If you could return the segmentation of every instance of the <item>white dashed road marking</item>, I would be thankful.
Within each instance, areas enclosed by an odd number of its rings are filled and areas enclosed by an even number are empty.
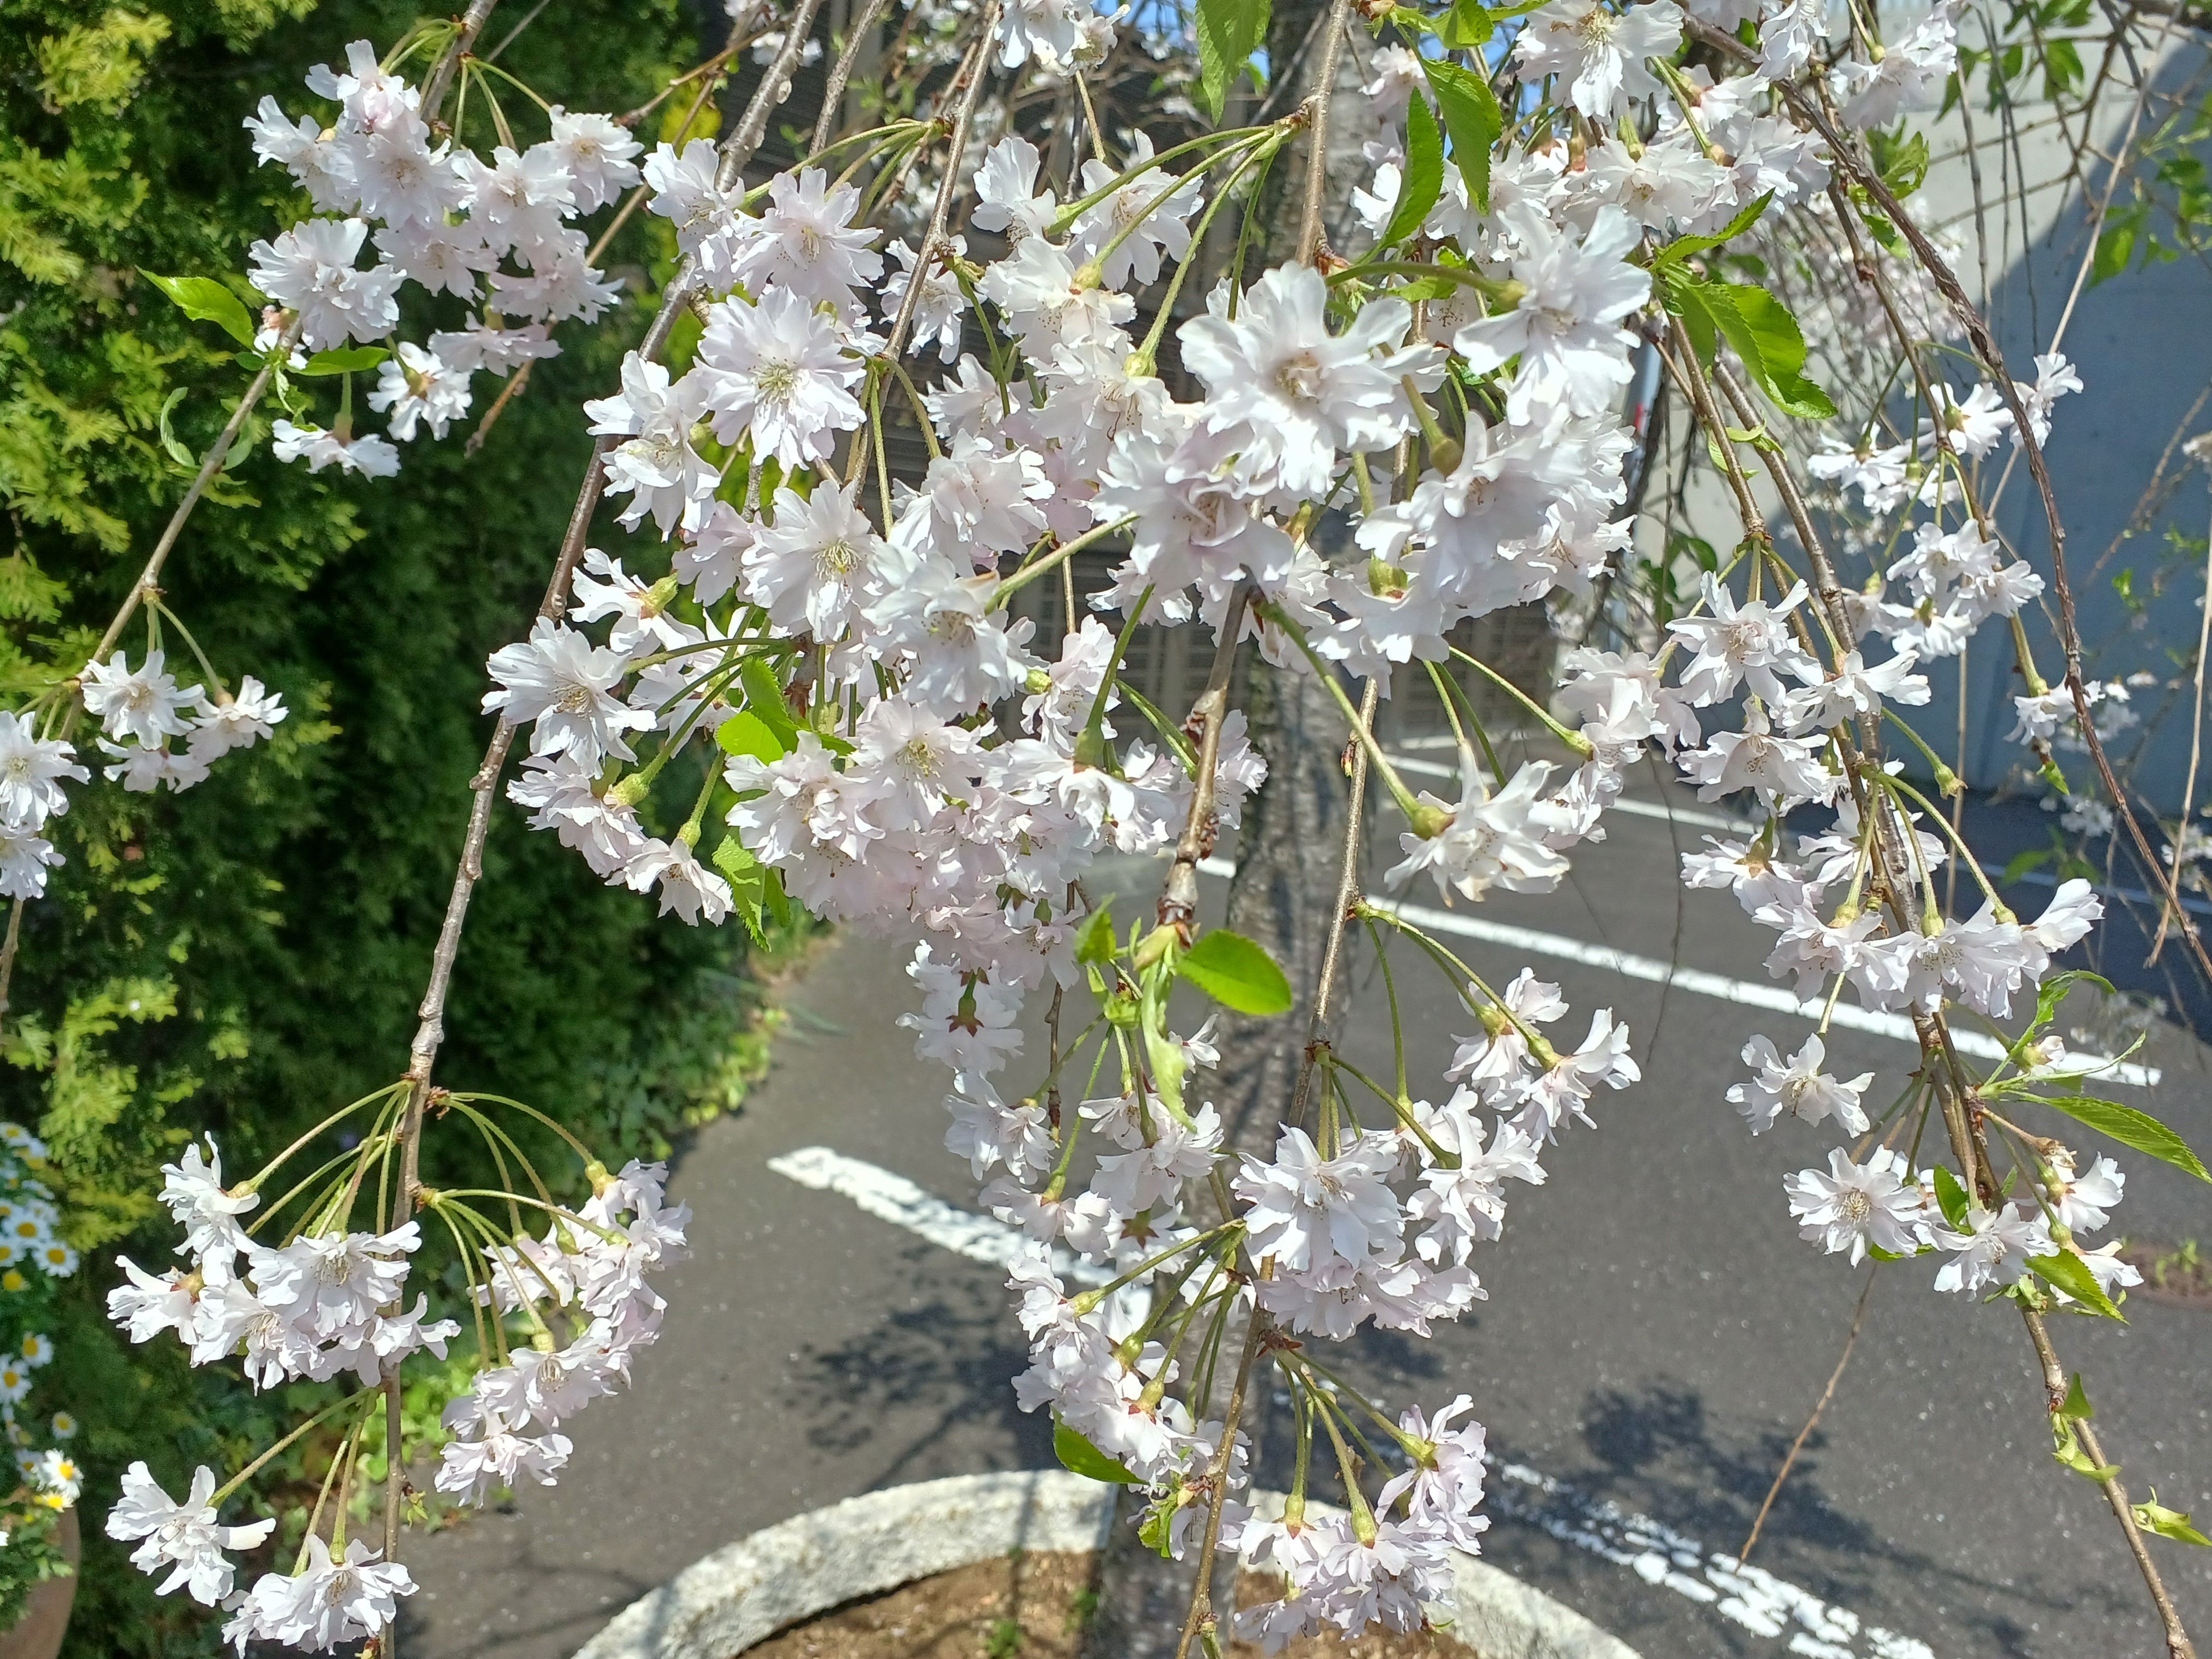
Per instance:
[[[1607,1500],[1589,1498],[1523,1464],[1496,1462],[1489,1507],[1494,1514],[1532,1524],[1553,1537],[1614,1563],[1759,1637],[1788,1638],[1784,1650],[1814,1659],[1935,1659],[1927,1644],[1887,1630],[1863,1625],[1858,1617],[1760,1569],[1743,1565],[1653,1519],[1622,1509]],[[1030,1253],[1032,1243],[1017,1229],[951,1205],[896,1173],[822,1146],[809,1146],[769,1159],[768,1168],[804,1186],[846,1196],[866,1212],[963,1256],[1001,1267]],[[1110,1271],[1060,1251],[1054,1266],[1063,1277],[1091,1284],[1107,1282]]]

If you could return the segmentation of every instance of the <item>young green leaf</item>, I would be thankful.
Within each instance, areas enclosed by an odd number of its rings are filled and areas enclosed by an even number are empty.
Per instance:
[[[1270,0],[1197,0],[1196,27],[1201,68],[1200,101],[1212,120],[1218,121],[1230,88],[1265,40],[1270,14]]]
[[[1112,960],[1118,949],[1108,899],[1085,918],[1076,936],[1074,951],[1076,960],[1088,963],[1103,964]]]
[[[1966,1228],[1970,1205],[1967,1194],[1952,1170],[1938,1164],[1934,1170],[1934,1180],[1939,1204],[1947,1222],[1956,1231]]]
[[[374,368],[390,355],[384,347],[356,346],[351,348],[319,351],[309,357],[304,367],[295,372],[306,376],[331,376]]]
[[[2094,1409],[2087,1399],[2081,1376],[2078,1372],[2072,1375],[2065,1397],[2055,1415],[2072,1420],[2087,1419],[2094,1416]]]
[[[1443,125],[1450,139],[1452,155],[1472,200],[1479,209],[1487,209],[1491,149],[1504,130],[1504,114],[1486,80],[1473,70],[1446,59],[1425,58],[1420,62],[1435,94]]]
[[[1492,14],[1475,0],[1455,0],[1447,13],[1436,21],[1438,37],[1448,50],[1477,50],[1486,45],[1496,27]]]
[[[2138,1526],[2143,1529],[2175,1540],[2203,1547],[2212,1547],[2212,1540],[2191,1524],[2189,1512],[2173,1510],[2158,1504],[2154,1489],[2148,1501],[2133,1504],[2131,1508]]]
[[[1712,352],[1716,335],[1727,341],[1761,391],[1784,411],[1804,418],[1826,419],[1837,413],[1826,393],[1802,374],[1807,349],[1796,319],[1780,301],[1758,286],[1697,279],[1676,264],[1654,269],[1668,311],[1680,316],[1701,356]]]
[[[757,945],[763,940],[762,917],[769,873],[758,860],[732,835],[724,836],[711,854],[711,862],[723,874],[732,890],[734,904]]]
[[[1686,235],[1676,238],[1657,252],[1653,262],[1655,269],[1662,264],[1680,264],[1689,257],[1719,246],[1747,229],[1763,214],[1773,198],[1770,191],[1746,206],[1719,232],[1700,235]]]
[[[2119,1465],[2098,1465],[2091,1460],[2080,1443],[2073,1420],[2054,1415],[2052,1421],[2054,1458],[2066,1467],[2090,1480],[2100,1481],[2112,1478],[2119,1470]]]
[[[746,661],[739,670],[738,680],[744,694],[746,708],[767,726],[786,750],[795,746],[798,728],[790,714],[781,684],[767,665],[757,658]]]
[[[181,466],[190,469],[195,465],[196,459],[186,447],[174,436],[171,426],[171,416],[177,404],[187,395],[185,387],[177,387],[171,392],[159,412],[158,428],[160,441],[166,453]]]
[[[1442,132],[1425,99],[1416,96],[1410,100],[1407,112],[1407,150],[1396,204],[1376,248],[1390,247],[1417,232],[1441,193],[1443,179]]]
[[[251,348],[255,331],[246,306],[226,285],[207,277],[168,277],[142,270],[140,274],[161,291],[192,320],[214,321],[242,346]]]
[[[749,755],[770,764],[788,752],[787,745],[764,720],[749,710],[740,710],[726,719],[715,732],[716,744],[726,753],[732,756]]]
[[[1055,1419],[1054,1441],[1055,1453],[1061,1464],[1070,1471],[1093,1480],[1116,1484],[1141,1484],[1137,1476],[1118,1462],[1109,1458],[1084,1436]]]
[[[1281,969],[1255,942],[1227,930],[1216,929],[1205,933],[1180,961],[1177,972],[1213,999],[1237,1012],[1255,1016],[1285,1012],[1293,1005],[1291,988]]]
[[[2212,1174],[2179,1136],[2151,1115],[2119,1103],[2083,1096],[2030,1097],[2137,1151],[2147,1153],[2203,1180],[2212,1181]]]
[[[2079,1255],[2063,1249],[2050,1256],[2031,1258],[2027,1265],[2037,1274],[2097,1314],[2126,1323],[2124,1318]]]

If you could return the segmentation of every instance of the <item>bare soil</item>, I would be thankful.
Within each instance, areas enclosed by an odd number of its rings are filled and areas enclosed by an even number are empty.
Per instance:
[[[841,1607],[776,1634],[747,1652],[744,1659],[1076,1659],[1089,1610],[1097,1558],[1091,1552],[1027,1553],[969,1565]],[[1346,1644],[1328,1635],[1302,1638],[1284,1650],[1284,1659],[1477,1659],[1472,1649],[1441,1632],[1375,1632]],[[1253,1605],[1278,1593],[1270,1579],[1248,1573],[1238,1581],[1239,1606]],[[1238,1642],[1224,1650],[1240,1659],[1261,1659],[1258,1645]]]
[[[2144,1274],[2144,1283],[2130,1290],[2128,1294],[2156,1303],[2212,1310],[2212,1255],[2201,1255],[2193,1240],[2176,1248],[2152,1241],[2130,1241],[2124,1244],[2119,1255]]]

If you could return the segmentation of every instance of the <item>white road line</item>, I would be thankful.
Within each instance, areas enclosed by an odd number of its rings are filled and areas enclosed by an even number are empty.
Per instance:
[[[1031,1243],[1018,1230],[947,1203],[902,1176],[819,1146],[802,1148],[769,1160],[768,1168],[805,1187],[835,1193],[850,1200],[865,1212],[959,1255],[1005,1269],[1031,1254]],[[1091,1285],[1109,1282],[1115,1272],[1062,1249],[1054,1251],[1054,1269],[1063,1278]]]
[[[1493,1472],[1504,1478],[1492,1487],[1487,1506],[1498,1516],[1521,1521],[1637,1573],[1760,1637],[1790,1636],[1786,1650],[1815,1659],[1935,1659],[1926,1644],[1879,1627],[1863,1627],[1856,1616],[1760,1569],[1747,1567],[1658,1522],[1601,1499],[1591,1499],[1525,1465],[1492,1462]],[[768,1160],[769,1170],[810,1188],[846,1196],[867,1212],[970,1259],[1003,1267],[1033,1248],[1019,1230],[952,1206],[891,1171],[823,1146],[809,1146]],[[1111,1270],[1068,1256],[1054,1264],[1062,1277],[1103,1284]]]
[[[1589,1498],[1524,1464],[1492,1463],[1503,1480],[1492,1487],[1487,1506],[1498,1515],[1521,1521],[1632,1571],[1654,1586],[1668,1589],[1762,1637],[1790,1636],[1786,1650],[1817,1659],[1935,1659],[1926,1644],[1882,1627],[1863,1626],[1855,1613],[1828,1603],[1774,1574],[1739,1562],[1650,1517],[1621,1509],[1608,1500]],[[1541,1496],[1525,1496],[1507,1481]]]
[[[1744,981],[1537,930],[1485,921],[1451,911],[1370,896],[1369,902],[1391,909],[1425,931],[1454,934],[1513,950],[1551,957],[1743,1006],[1817,1020],[1820,1004],[1802,1002],[1785,986]],[[1909,1018],[1838,1001],[1830,1024],[1873,1033],[1917,1045],[1917,1039]],[[2155,1086],[2162,1074],[2158,1067],[2078,1055],[2098,1079],[2142,1088]],[[1954,1041],[1959,1050],[1982,1059],[2000,1059],[2007,1052],[2004,1043],[1982,1032],[1954,1029]],[[1224,877],[1233,874],[1234,864],[1218,858],[1201,862],[1201,872]]]

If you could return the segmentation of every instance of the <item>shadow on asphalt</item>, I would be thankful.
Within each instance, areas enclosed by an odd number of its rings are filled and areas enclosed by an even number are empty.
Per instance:
[[[1675,1545],[1700,1544],[1705,1562],[1740,1548],[1793,1436],[1773,1431],[1750,1437],[1717,1435],[1698,1389],[1662,1381],[1635,1392],[1595,1390],[1586,1399],[1582,1440],[1589,1462],[1548,1493],[1495,1476],[1486,1559],[1530,1582],[1558,1587],[1563,1574],[1592,1586],[1586,1565],[1620,1583],[1625,1576],[1559,1538],[1560,1532],[1603,1530],[1614,1548],[1651,1548],[1652,1536],[1619,1523],[1631,1516],[1646,1516],[1676,1535]],[[1934,1636],[1936,1624],[1916,1629],[1915,1608],[1941,1609],[1942,1633],[1955,1644],[1961,1631],[1972,1631],[1988,1645],[1974,1650],[2025,1656],[2040,1651],[2027,1620],[2040,1613],[2118,1613],[2131,1606],[2113,1586],[2087,1589],[2074,1575],[2057,1576],[2047,1589],[2031,1578],[2001,1582],[1894,1546],[1832,1503],[1820,1480],[1827,1435],[1814,1429],[1767,1516],[1750,1563],[1838,1607],[1854,1608],[1871,1624],[1893,1622],[1908,1635]],[[1715,1651],[1771,1653],[1773,1639],[1715,1619]],[[1587,1603],[1583,1608],[1634,1644],[1638,1620],[1625,1609],[1612,1618]],[[1524,1461],[1493,1435],[1491,1448],[1498,1465]],[[1914,1609],[1896,1605],[1899,1585],[1910,1584]],[[2008,1603],[2014,1613],[1990,1609],[1991,1600]],[[1686,1554],[1676,1553],[1674,1565],[1690,1570]]]
[[[869,1332],[833,1347],[802,1349],[782,1403],[817,1450],[841,1455],[878,1442],[893,1413],[933,1407],[919,1430],[902,1421],[901,1446],[875,1449],[892,1455],[878,1486],[887,1486],[914,1478],[910,1467],[956,1425],[990,1425],[1006,1434],[1018,1447],[1020,1468],[1050,1468],[1056,1463],[1048,1414],[1020,1412],[1011,1383],[1030,1361],[1018,1329],[1006,1316],[1005,1294],[995,1282],[933,1284],[908,1308],[890,1312]],[[918,1245],[908,1252],[918,1268],[940,1257],[935,1246]]]

